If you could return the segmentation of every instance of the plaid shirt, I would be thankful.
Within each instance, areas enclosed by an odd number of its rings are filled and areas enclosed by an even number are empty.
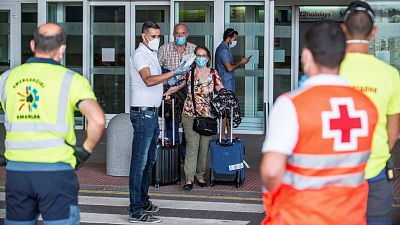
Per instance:
[[[197,46],[194,44],[187,42],[186,41],[186,45],[184,54],[180,55],[175,45],[175,42],[171,42],[161,46],[158,51],[158,58],[160,66],[166,69],[171,70],[172,70],[178,67],[180,62],[184,55],[188,55],[195,52],[194,51]]]

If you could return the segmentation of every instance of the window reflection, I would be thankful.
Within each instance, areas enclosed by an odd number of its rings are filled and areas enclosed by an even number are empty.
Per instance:
[[[390,2],[370,2],[371,5],[375,12],[376,16],[375,20],[378,31],[376,37],[371,41],[370,46],[370,53],[373,54],[380,59],[392,65],[398,69],[400,69],[400,7],[400,3]]]

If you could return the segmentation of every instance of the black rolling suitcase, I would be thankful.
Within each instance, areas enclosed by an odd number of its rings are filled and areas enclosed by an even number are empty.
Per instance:
[[[162,103],[162,117],[161,136],[161,140],[158,141],[157,150],[157,159],[153,167],[152,173],[152,177],[151,181],[153,186],[157,188],[161,185],[174,184],[182,182],[181,181],[180,151],[179,147],[175,143],[175,108],[175,103],[173,98],[172,101],[172,116],[173,124],[172,122],[173,135],[172,146],[165,146],[164,139],[165,126],[164,117],[164,100]]]

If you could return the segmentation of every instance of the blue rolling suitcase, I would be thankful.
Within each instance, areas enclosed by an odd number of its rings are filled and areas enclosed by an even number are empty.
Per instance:
[[[232,140],[233,131],[232,133],[233,128],[231,124],[231,128],[230,137],[231,137],[230,142],[222,142],[222,133],[220,129],[219,139],[210,141],[211,162],[210,169],[210,182],[211,186],[215,186],[216,183],[221,182],[227,182],[234,183],[238,189],[244,183],[245,177],[245,164],[244,160],[245,150],[244,143],[240,140]],[[231,123],[232,125],[232,120],[233,116],[231,114]]]

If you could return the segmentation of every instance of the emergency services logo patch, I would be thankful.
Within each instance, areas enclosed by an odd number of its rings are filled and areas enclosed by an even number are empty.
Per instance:
[[[342,97],[338,98],[331,98],[330,101],[331,111],[322,111],[322,135],[324,139],[328,139],[333,138],[334,142],[333,149],[336,151],[352,151],[357,150],[359,137],[366,137],[368,134],[368,116],[366,110],[355,110],[354,102],[353,98],[349,97]]]
[[[19,111],[23,110],[25,108],[30,112],[32,112],[32,110],[37,108],[38,106],[37,104],[39,100],[39,97],[38,92],[36,88],[33,88],[29,85],[27,85],[23,93],[19,92],[18,93],[19,97],[20,95],[20,99],[21,105],[20,103]]]

